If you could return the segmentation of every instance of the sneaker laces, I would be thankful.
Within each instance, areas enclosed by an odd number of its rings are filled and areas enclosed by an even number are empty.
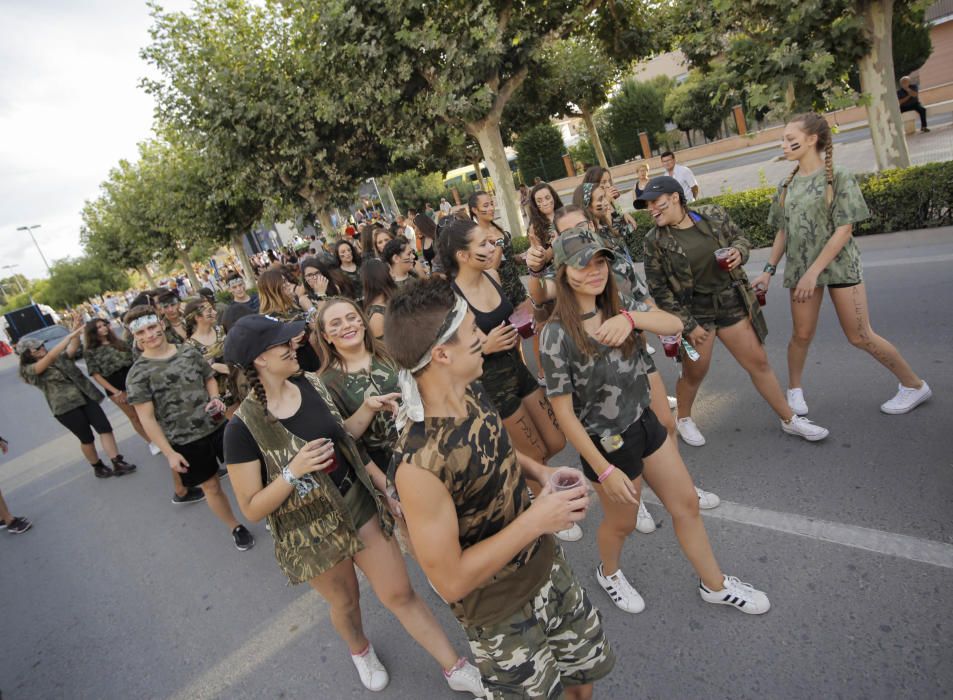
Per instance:
[[[730,589],[731,594],[747,597],[755,590],[752,584],[740,581],[737,577],[731,576],[725,576],[725,589]]]
[[[620,590],[621,593],[634,595],[638,593],[630,584],[620,568],[617,572],[610,576],[606,576],[603,572],[603,578],[609,582],[614,587]]]
[[[920,391],[920,389],[908,387],[900,385],[897,395],[894,397],[893,401],[903,400]]]

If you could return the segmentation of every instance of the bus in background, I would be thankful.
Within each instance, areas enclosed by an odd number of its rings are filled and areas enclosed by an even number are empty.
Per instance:
[[[449,190],[456,189],[461,199],[466,199],[471,192],[484,189],[480,182],[473,164],[462,167],[456,168],[447,172],[443,181],[444,186]],[[508,163],[517,185],[521,184],[520,177],[517,167],[517,155],[514,149],[507,147],[505,151]],[[495,186],[485,162],[481,161],[479,165],[487,191],[494,192]]]

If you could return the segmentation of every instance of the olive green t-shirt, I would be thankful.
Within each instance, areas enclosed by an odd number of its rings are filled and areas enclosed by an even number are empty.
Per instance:
[[[720,248],[719,242],[712,236],[705,234],[694,225],[685,229],[679,229],[672,227],[670,231],[683,250],[689,262],[693,276],[694,290],[695,294],[715,294],[721,292],[731,284],[732,280],[728,272],[723,270],[719,267],[715,258],[715,251]]]
[[[845,169],[834,167],[834,194],[832,206],[828,206],[826,199],[826,176],[823,168],[810,175],[794,177],[788,186],[783,210],[780,205],[780,195],[783,189],[780,184],[770,207],[768,222],[772,228],[786,231],[784,288],[795,288],[800,279],[817,258],[838,227],[859,222],[869,218],[870,214],[862,193],[853,175]],[[859,250],[852,236],[838,254],[818,277],[817,286],[834,284],[854,284],[862,282],[862,268]]]

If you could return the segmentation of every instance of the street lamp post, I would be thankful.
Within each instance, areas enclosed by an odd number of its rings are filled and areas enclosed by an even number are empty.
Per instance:
[[[22,226],[15,229],[18,231],[26,231],[30,235],[33,242],[50,275],[51,275],[51,270],[49,265],[31,230],[41,227],[41,225],[33,225],[31,226]]]
[[[21,294],[25,291],[17,276],[13,273],[11,273],[11,277],[18,287]],[[18,265],[12,264],[10,265],[6,265],[2,266],[2,269],[14,269],[20,266]]]

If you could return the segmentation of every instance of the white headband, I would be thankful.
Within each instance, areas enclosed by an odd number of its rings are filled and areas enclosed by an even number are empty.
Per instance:
[[[401,369],[397,377],[402,398],[400,408],[394,422],[398,430],[402,430],[408,419],[414,422],[422,422],[424,418],[424,409],[419,389],[414,374],[426,367],[432,361],[432,352],[434,348],[449,341],[461,326],[469,307],[467,301],[459,295],[455,295],[456,299],[454,307],[448,314],[449,324],[445,330],[426,351],[416,365],[410,369]]]
[[[150,325],[159,323],[159,319],[157,315],[151,314],[136,318],[128,323],[128,329],[133,333],[140,329],[144,328]]]

